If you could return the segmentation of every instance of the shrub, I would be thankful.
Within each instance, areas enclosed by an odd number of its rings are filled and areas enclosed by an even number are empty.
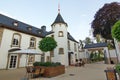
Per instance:
[[[120,41],[120,20],[116,22],[112,28],[112,37],[113,37],[118,41]]]
[[[115,67],[116,72],[119,74],[120,74],[120,64],[117,64]]]
[[[53,49],[57,47],[57,43],[54,38],[50,37],[46,37],[44,38],[40,41],[39,42],[39,46],[38,46],[40,50],[42,50],[44,52],[55,50]]]
[[[36,66],[44,66],[48,67],[51,66],[60,66],[62,64],[59,62],[55,62],[57,63],[51,62],[34,62],[33,65]]]

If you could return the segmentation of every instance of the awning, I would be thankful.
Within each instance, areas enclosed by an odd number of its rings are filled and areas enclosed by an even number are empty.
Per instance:
[[[12,51],[8,53],[11,54],[27,54],[30,55],[28,54],[38,55],[42,55],[42,54],[39,50],[33,49],[20,49],[22,50]]]

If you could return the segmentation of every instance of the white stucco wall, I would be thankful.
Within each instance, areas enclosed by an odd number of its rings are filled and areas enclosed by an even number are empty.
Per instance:
[[[85,51],[80,51],[79,54],[79,58],[86,58],[85,55]]]
[[[70,50],[67,51],[75,53],[73,54],[72,55],[72,59],[73,63],[75,63],[77,58],[78,59],[79,59],[79,55],[78,48],[78,43],[77,43],[73,41],[69,40],[70,44]],[[74,49],[74,43],[76,43],[76,52]],[[76,53],[77,56],[75,56]]]
[[[0,48],[0,69],[5,69],[9,66],[7,66],[8,56],[8,50],[15,48],[19,48],[17,47],[11,47],[12,39],[14,33],[19,33],[21,36],[21,40],[20,49],[28,49],[29,47],[30,42],[30,38],[32,37],[36,38],[36,49],[39,50],[38,45],[38,44],[41,39],[41,38],[34,36],[19,32],[7,29],[4,29],[2,40]],[[54,57],[52,57],[52,61],[55,62],[60,62],[65,65],[68,66],[68,46],[67,31],[67,26],[63,24],[61,24],[61,26],[58,24],[57,23],[54,27],[53,32],[54,30],[54,37],[57,42],[57,45],[59,45],[55,48],[54,53]],[[70,41],[70,44],[71,52],[74,52],[74,54],[72,54],[73,62],[74,63],[76,58],[78,58],[79,58],[78,49],[78,43],[76,43],[76,45],[77,51],[74,51],[74,43],[76,42]],[[24,67],[26,64],[26,55],[21,55],[19,65],[19,67]],[[41,59],[41,55],[35,55],[35,61],[40,61]],[[64,37],[58,37],[58,33],[59,31],[63,31],[64,35]],[[59,54],[59,48],[64,48],[64,54]],[[50,55],[48,51],[46,54],[45,52],[45,62],[48,55],[49,57]],[[77,54],[77,55],[75,58],[75,54]],[[43,53],[42,51],[39,52]]]
[[[61,24],[54,24],[56,25],[52,26],[52,30],[54,31],[54,38],[57,42],[57,46],[58,45],[55,49],[54,52],[54,56],[56,57],[52,58],[54,60],[52,61],[59,62],[60,62],[65,65],[68,66],[68,49],[67,45],[68,47],[67,43],[68,39],[67,41],[67,26],[64,24],[59,25]],[[59,48],[64,48],[64,54],[59,54]],[[63,36],[65,37],[59,37],[58,34],[59,31],[63,31]]]
[[[110,54],[110,57],[116,57],[117,56],[116,53],[115,49],[111,50],[109,50]]]
[[[7,29],[4,29],[2,40],[0,48],[0,60],[1,66],[0,64],[0,69],[5,69],[7,66],[8,53],[8,49],[9,50],[13,48],[19,48],[17,47],[11,47],[12,39],[14,33],[19,33],[21,36],[21,41],[20,48],[23,49],[28,49],[30,41],[31,36],[32,37],[35,37],[36,39],[36,49],[40,50],[38,48],[38,43],[41,39],[41,38],[26,34],[11,30]],[[25,56],[21,56],[20,59],[20,63],[19,67],[23,67],[25,64]],[[34,60],[38,61],[41,59],[39,57],[41,56],[39,55],[34,56],[37,58]],[[42,53],[41,50],[40,52]]]
[[[116,50],[118,58],[119,63],[120,61],[120,42],[119,42],[115,39],[114,39]]]
[[[12,37],[10,37],[14,35],[11,33],[11,31],[4,29],[3,34],[1,45],[0,50],[0,69],[6,68],[7,67],[7,63],[8,51],[11,47],[10,48],[11,44]]]

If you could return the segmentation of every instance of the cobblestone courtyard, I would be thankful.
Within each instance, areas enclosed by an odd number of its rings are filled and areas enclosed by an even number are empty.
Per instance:
[[[107,68],[105,67],[114,66],[112,65],[108,65],[101,63],[95,63],[91,64],[86,64],[85,67],[67,67],[66,70],[65,74],[55,77],[49,78],[42,78],[44,77],[40,78],[32,79],[33,80],[106,80],[106,76],[104,70]],[[21,80],[25,75],[25,69],[23,68],[19,68],[21,69],[6,70],[0,70],[0,80]]]

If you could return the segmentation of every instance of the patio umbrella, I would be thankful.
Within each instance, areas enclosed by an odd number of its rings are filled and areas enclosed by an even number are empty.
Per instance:
[[[29,55],[42,55],[40,51],[39,50],[31,49],[20,49],[22,50],[12,51],[8,53],[11,54],[24,54],[28,56]],[[27,64],[27,56],[26,58],[26,66]]]

